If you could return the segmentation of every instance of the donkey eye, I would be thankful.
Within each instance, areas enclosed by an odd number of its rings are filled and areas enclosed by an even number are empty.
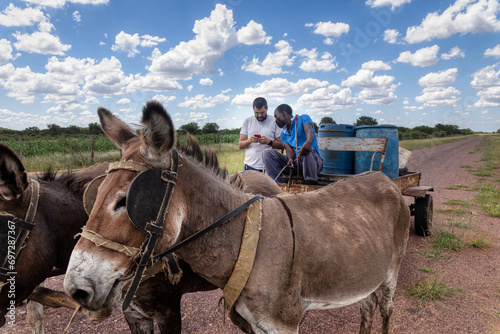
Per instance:
[[[115,211],[120,209],[121,208],[126,207],[126,198],[124,195],[123,198],[122,196],[118,202],[117,202],[115,207]]]

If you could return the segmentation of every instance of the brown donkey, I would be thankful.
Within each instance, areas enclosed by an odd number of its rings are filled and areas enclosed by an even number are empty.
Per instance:
[[[410,212],[399,190],[392,181],[379,171],[354,177],[312,192],[301,194],[281,194],[260,200],[261,230],[253,266],[231,311],[232,318],[242,329],[258,333],[297,333],[303,310],[334,308],[359,302],[362,315],[360,333],[369,333],[378,300],[375,291],[380,287],[382,291],[380,306],[383,322],[383,333],[388,333],[398,273],[405,250],[409,232]],[[105,240],[139,250],[147,238],[146,252],[154,236],[158,238],[154,254],[159,254],[176,243],[189,237],[248,200],[248,196],[240,189],[233,186],[215,170],[204,166],[173,148],[175,140],[174,128],[170,117],[159,103],[150,101],[143,110],[143,131],[140,139],[131,128],[101,107],[98,112],[103,130],[123,151],[122,164],[109,173],[100,186],[93,209],[86,226],[87,233],[101,241]],[[81,238],[73,251],[64,284],[66,293],[89,309],[99,309],[120,299],[122,287],[130,272],[142,270],[128,255],[105,247],[91,238]],[[242,211],[228,222],[176,251],[199,275],[223,289],[233,273],[242,242],[246,214]],[[155,182],[168,184],[167,189],[173,189],[165,214],[143,226],[129,217],[151,216],[147,208],[159,199],[147,195],[155,191]],[[147,200],[142,202],[143,210],[135,212],[126,209],[137,194],[128,192],[132,182],[139,175],[162,175],[144,192]]]
[[[27,299],[36,287],[47,278],[55,274],[61,274],[65,272],[71,252],[76,242],[74,237],[86,222],[88,217],[83,208],[82,197],[87,185],[96,177],[105,174],[109,163],[103,163],[69,174],[55,177],[55,173],[47,172],[42,176],[33,178],[40,183],[40,191],[38,207],[34,220],[34,227],[30,234],[25,247],[16,260],[15,291],[15,299],[9,298],[9,284],[5,285],[0,294],[0,309],[1,325],[5,322],[5,316],[12,300],[18,305]],[[153,329],[153,318],[157,323],[162,333],[181,333],[180,301],[183,294],[190,292],[211,290],[218,288],[191,271],[188,264],[179,259],[179,266],[183,273],[182,278],[173,286],[162,273],[143,282],[134,300],[134,305],[123,313],[133,334],[150,333]],[[0,143],[0,213],[7,213],[16,217],[24,217],[30,203],[31,191],[30,180],[20,159],[10,148]],[[259,191],[269,195],[281,192],[279,188],[260,173],[246,172],[232,175],[232,182],[247,191]],[[200,147],[195,145],[191,155],[203,156]],[[42,322],[35,324],[35,332],[43,332]],[[66,217],[73,217],[69,221]]]
[[[16,245],[19,251],[18,258],[12,261],[13,269],[8,265],[9,272],[2,271],[8,278],[8,284],[3,286],[0,295],[0,314],[2,325],[5,321],[4,316],[10,306],[9,312],[25,300],[33,291],[35,287],[54,274],[61,274],[65,272],[71,252],[76,242],[74,235],[78,233],[87,219],[87,215],[83,209],[82,198],[85,185],[98,175],[103,174],[107,168],[107,164],[97,165],[75,173],[56,177],[54,172],[48,172],[39,177],[29,178],[21,161],[11,149],[0,143],[0,211],[3,217],[14,217],[24,220],[31,202],[36,198],[38,203],[33,219],[33,227],[23,244]],[[39,184],[39,196],[32,196],[34,183]],[[11,291],[10,282],[15,282],[15,291]],[[2,236],[5,231],[2,225]]]

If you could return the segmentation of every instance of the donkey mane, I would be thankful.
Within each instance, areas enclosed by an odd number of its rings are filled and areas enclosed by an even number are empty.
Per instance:
[[[187,134],[186,139],[182,145],[178,141],[177,147],[180,151],[192,160],[203,166],[210,171],[216,176],[229,183],[241,189],[241,185],[233,183],[233,178],[229,178],[229,175],[226,167],[220,167],[217,153],[214,149],[210,148],[204,148],[202,149],[198,141],[195,137],[188,133]]]
[[[43,174],[36,176],[39,181],[51,182],[55,182],[62,186],[66,188],[71,192],[75,194],[83,194],[86,184],[93,180],[94,176],[90,170],[87,170],[87,172],[69,172],[58,176],[57,174],[59,170],[55,170],[50,167],[44,171]],[[101,163],[92,167],[98,169],[102,169],[104,174],[105,167],[109,164],[107,163]]]

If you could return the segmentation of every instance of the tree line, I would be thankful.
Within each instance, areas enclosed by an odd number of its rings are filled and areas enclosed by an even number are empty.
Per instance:
[[[0,128],[0,138],[4,140],[22,138],[26,139],[33,138],[59,137],[64,136],[68,137],[94,135],[102,135],[103,132],[99,123],[91,123],[86,127],[80,127],[73,125],[66,127],[62,127],[56,124],[51,124],[47,125],[47,129],[40,129],[35,126],[27,128],[23,130],[12,130],[4,128]],[[423,125],[412,128],[398,127],[399,139],[421,139],[433,137],[444,137],[458,135],[469,135],[475,133],[470,129],[460,129],[458,125],[443,124],[439,123],[432,127]],[[178,131],[182,133],[189,133],[194,135],[207,134],[239,134],[241,128],[227,129],[221,129],[217,123],[213,122],[207,123],[201,127],[195,122],[191,122],[180,126]],[[367,116],[360,116],[353,125],[357,126],[366,125],[378,125],[378,121],[374,118]],[[318,124],[314,123],[315,131],[318,132],[320,125],[329,123],[334,124],[338,124],[330,117],[323,117]],[[500,133],[500,128],[497,132]]]

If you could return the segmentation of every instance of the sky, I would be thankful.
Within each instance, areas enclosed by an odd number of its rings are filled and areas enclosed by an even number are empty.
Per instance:
[[[104,106],[133,127],[139,124],[143,105],[152,98],[162,102],[172,117],[176,129],[186,123],[197,122],[200,127],[209,122],[216,122],[221,129],[240,128],[245,118],[253,115],[252,102],[258,96],[267,98],[270,115],[281,102],[289,104],[296,114],[308,114],[317,123],[327,115],[340,124],[353,124],[361,115],[375,118],[379,124],[392,124],[411,128],[422,125],[451,124],[474,131],[495,132],[500,128],[500,0],[337,0],[222,0],[20,0],[0,2],[0,127],[21,130],[35,126],[43,130],[50,124],[85,127],[98,121],[97,109]]]

